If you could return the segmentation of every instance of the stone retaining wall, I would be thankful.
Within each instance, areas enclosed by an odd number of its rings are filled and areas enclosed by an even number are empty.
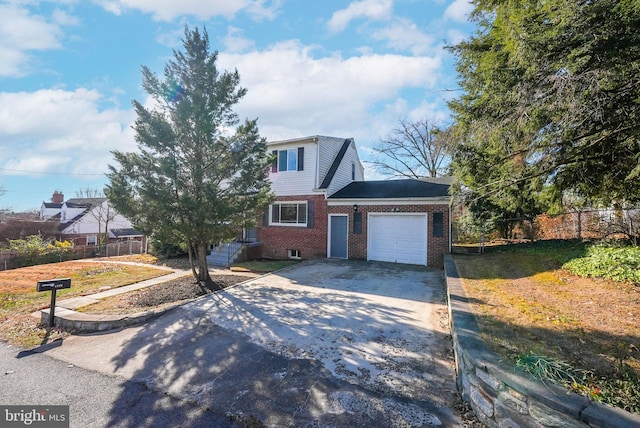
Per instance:
[[[489,427],[538,427],[542,426],[563,427],[640,427],[640,416],[623,410],[600,404],[589,399],[552,384],[539,382],[515,372],[513,368],[500,360],[497,356],[489,351],[480,336],[478,326],[461,283],[454,261],[450,255],[446,255],[444,261],[452,334],[456,363],[458,388],[464,400],[470,404],[479,419]]]
[[[127,327],[145,322],[161,315],[172,308],[162,310],[141,312],[128,315],[101,315],[89,314],[78,312],[64,308],[60,308],[56,307],[55,316],[55,326],[59,327],[71,332],[98,332]],[[48,326],[50,315],[48,309],[40,311],[41,321],[42,325]]]

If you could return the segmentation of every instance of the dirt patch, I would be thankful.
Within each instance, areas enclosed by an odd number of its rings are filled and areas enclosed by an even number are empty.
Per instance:
[[[159,310],[174,306],[207,294],[190,275],[182,277],[143,289],[103,299],[100,302],[77,309],[81,312],[96,314],[128,314],[152,310]],[[256,275],[212,275],[212,279],[216,286],[222,289],[253,278]]]

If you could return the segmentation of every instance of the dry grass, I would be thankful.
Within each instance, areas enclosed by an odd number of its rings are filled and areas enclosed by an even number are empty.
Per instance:
[[[570,363],[573,367],[593,373],[595,379],[614,379],[630,371],[640,377],[640,326],[637,321],[640,314],[640,287],[632,284],[578,277],[562,270],[555,259],[516,251],[478,255],[455,256],[455,260],[468,296],[486,342],[493,351],[512,361],[518,356],[533,354],[543,355]]]
[[[100,262],[75,261],[35,266],[0,272],[0,339],[25,347],[31,347],[65,333],[58,330],[50,331],[38,325],[38,320],[30,315],[35,311],[49,307],[51,292],[36,292],[37,281],[58,278],[71,278],[71,288],[57,291],[58,300],[71,297],[91,294],[105,289],[118,287],[168,274],[169,271],[152,267],[109,263],[104,261]]]

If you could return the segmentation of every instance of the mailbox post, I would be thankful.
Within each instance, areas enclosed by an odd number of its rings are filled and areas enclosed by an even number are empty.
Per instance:
[[[71,278],[64,278],[62,279],[54,279],[50,280],[38,281],[36,291],[38,292],[51,291],[51,298],[49,320],[49,326],[53,328],[54,324],[55,308],[57,290],[62,289],[66,289],[71,287]]]

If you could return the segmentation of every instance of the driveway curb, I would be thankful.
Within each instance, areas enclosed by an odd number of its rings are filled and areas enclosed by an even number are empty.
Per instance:
[[[149,321],[166,313],[180,306],[217,293],[224,290],[219,290],[190,300],[161,309],[128,314],[92,314],[75,311],[75,309],[95,303],[104,298],[146,288],[184,276],[190,275],[189,271],[175,271],[171,274],[162,276],[87,296],[79,296],[59,301],[56,307],[54,319],[55,326],[63,328],[71,332],[80,333],[101,332],[114,329],[124,328]],[[49,325],[50,315],[50,308],[34,312],[32,316],[39,318],[42,325]],[[246,282],[272,274],[290,268],[285,268],[243,281],[225,289],[238,286]]]
[[[545,426],[590,427],[609,427],[640,426],[640,415],[633,414],[620,409],[601,404],[553,384],[544,384],[517,373],[496,355],[489,351],[481,337],[479,328],[465,292],[454,261],[451,255],[445,255],[444,262],[450,318],[456,365],[458,388],[464,400],[470,404],[480,421],[489,426],[509,426],[532,427]]]

